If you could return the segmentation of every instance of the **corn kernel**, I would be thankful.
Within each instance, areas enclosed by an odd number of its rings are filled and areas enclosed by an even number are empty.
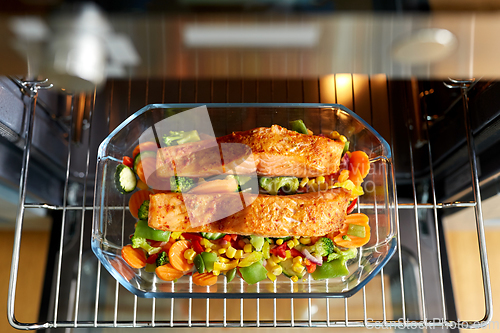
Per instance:
[[[200,240],[200,244],[206,248],[211,248],[215,245],[208,240],[204,238]]]
[[[276,276],[273,274],[269,272],[268,271],[267,276],[271,281],[275,281],[276,280]]]
[[[316,179],[312,178],[314,179],[310,179],[307,184],[310,186],[311,186],[311,185],[316,183]]]
[[[227,248],[231,246],[231,243],[230,242],[226,242],[223,246],[222,244],[222,247],[227,249]]]
[[[227,257],[232,259],[232,257],[233,259],[236,253],[236,249],[231,246],[229,246],[226,251],[226,255]]]
[[[294,276],[291,277],[291,279],[293,282],[297,282],[298,281],[298,277],[294,275]]]
[[[228,263],[230,260],[226,258],[222,257],[218,257],[219,262],[224,263]]]
[[[243,250],[237,250],[234,256],[234,258],[238,259],[242,258],[243,254]]]
[[[293,240],[290,240],[288,241],[287,242],[288,249],[289,247],[290,249],[294,247],[295,245],[294,241]]]
[[[181,240],[185,240],[185,237],[182,235],[180,235],[179,239]]]
[[[188,260],[193,260],[196,255],[196,252],[192,249],[188,249],[184,251],[184,258]]]
[[[349,170],[342,170],[339,176],[338,181],[339,183],[346,182],[344,181],[348,180],[349,176]]]
[[[338,139],[340,135],[338,132],[339,131],[333,131],[330,133],[330,137],[333,139]]]
[[[309,179],[308,177],[304,177],[301,181],[299,185],[299,187],[303,187],[308,183]]]
[[[298,238],[294,238],[293,242],[294,240],[294,246],[295,248],[298,244],[299,246],[299,242]]]
[[[278,263],[282,261],[283,261],[280,257],[273,255],[272,255],[271,259],[276,263]]]
[[[276,276],[280,275],[282,272],[282,267],[278,265],[277,267],[273,268],[272,273],[273,274]]]
[[[278,264],[272,260],[267,260],[266,269],[267,267],[271,268],[276,267]]]
[[[351,152],[347,151],[346,154],[347,154],[350,159],[351,157]]]
[[[307,129],[308,133],[308,135],[313,135],[314,134],[313,131],[312,131],[309,129]]]
[[[217,277],[220,273],[220,271],[219,270],[212,270],[212,274],[216,275]]]
[[[343,135],[340,135],[339,140],[344,143],[348,142],[347,141],[347,138]]]
[[[299,274],[303,272],[305,268],[304,266],[298,263],[294,263],[296,264],[293,264],[292,269],[294,272],[299,273]]]
[[[193,260],[188,259],[187,262],[189,264],[193,264]]]
[[[286,259],[292,258],[291,251],[290,250],[286,250],[285,252],[286,256]]]
[[[302,264],[303,260],[302,257],[298,256],[293,258],[293,262],[294,264],[297,263]]]
[[[283,243],[283,239],[277,239],[276,242],[277,245],[282,245]]]
[[[300,241],[301,244],[306,245],[310,244],[311,243],[311,239],[308,237],[301,237],[299,241]]]
[[[243,247],[245,248],[243,249],[245,253],[249,253],[252,252],[252,246],[251,244],[247,244]]]
[[[175,232],[171,233],[171,238],[175,239],[179,239],[180,235],[181,237],[182,232]]]
[[[325,178],[324,176],[320,176],[316,178],[316,182],[319,184],[325,183]]]
[[[224,248],[220,248],[218,251],[219,254],[223,254],[226,253],[226,249]]]
[[[205,251],[203,252],[210,252],[213,250],[210,248],[205,248]]]

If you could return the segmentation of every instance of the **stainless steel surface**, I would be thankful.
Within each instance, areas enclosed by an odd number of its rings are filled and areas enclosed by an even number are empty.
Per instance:
[[[474,201],[449,202],[436,202],[435,195],[432,203],[420,202],[414,192],[412,202],[397,202],[398,219],[398,254],[380,275],[380,284],[375,278],[361,292],[349,299],[340,300],[322,299],[301,299],[219,300],[179,299],[163,300],[139,299],[123,289],[101,266],[93,255],[86,252],[84,236],[89,227],[91,206],[86,206],[86,192],[80,200],[81,204],[68,206],[66,196],[62,205],[26,204],[23,197],[25,181],[21,183],[21,192],[15,248],[12,264],[11,284],[9,290],[9,319],[14,327],[22,329],[77,327],[97,328],[116,327],[318,327],[385,327],[404,328],[457,327],[459,318],[450,317],[447,312],[441,272],[434,272],[438,279],[429,279],[429,268],[437,262],[441,270],[441,258],[435,254],[439,251],[439,229],[436,218],[437,210],[453,209],[457,207],[479,207],[476,218],[482,266],[486,309],[485,318],[477,324],[470,322],[459,322],[465,326],[473,328],[487,325],[491,314],[491,290],[486,259],[486,249],[484,241],[484,228],[480,214],[480,197],[476,174],[476,182],[473,190],[476,196]],[[34,323],[21,323],[16,321],[14,315],[16,274],[18,267],[22,221],[24,209],[43,208],[53,211],[62,211],[63,216],[56,273],[59,278],[55,283],[56,302],[49,305],[52,316],[49,320]],[[126,107],[126,112],[117,119],[115,114],[111,117],[113,98],[112,94],[105,109],[106,115],[96,113],[87,134],[96,133],[87,137],[89,142],[95,140],[103,118],[108,131],[132,112],[130,96],[131,87],[129,82],[129,96]],[[66,259],[74,259],[72,284],[68,288],[63,282],[62,262]],[[416,259],[407,254],[408,229],[414,230],[416,237],[415,246]],[[421,214],[427,215],[436,227],[435,233],[421,234],[420,225],[428,220],[423,220]],[[471,173],[474,177],[474,152],[471,140],[467,140],[471,156]],[[86,147],[86,160],[85,175],[90,175],[89,156],[92,145]],[[76,236],[68,239],[66,223],[76,226]],[[70,167],[66,171],[65,194],[69,192],[68,178]],[[74,152],[69,150],[67,162],[70,166]],[[378,305],[377,317],[372,317],[374,303]],[[429,178],[434,181],[431,157]],[[361,299],[361,317],[355,303]],[[22,172],[27,174],[29,158]],[[394,147],[394,137],[391,133],[391,146]],[[437,300],[436,304],[429,303],[430,298]],[[444,319],[438,322],[432,320],[436,317]],[[417,180],[412,176],[412,188]],[[82,284],[86,279],[94,282]],[[426,252],[428,246],[434,253]],[[432,156],[429,143],[429,158]],[[146,92],[152,88],[147,84]],[[410,143],[409,152],[414,148]],[[29,156],[29,148],[24,152]],[[293,282],[289,285],[293,292]],[[338,308],[344,311],[339,315]],[[406,242],[400,242],[405,236]]]
[[[248,14],[208,14],[176,15],[116,13],[107,16],[113,32],[106,44],[112,51],[107,64],[109,78],[134,78],[157,77],[184,78],[297,77],[313,77],[335,73],[385,74],[392,78],[411,78],[482,77],[494,78],[500,75],[499,67],[490,65],[495,63],[500,44],[496,36],[500,32],[499,13],[481,12],[388,13],[384,14],[355,12],[339,13],[271,15]],[[2,68],[1,73],[5,75],[26,74],[27,68],[36,68],[35,63],[44,58],[47,51],[46,45],[54,41],[50,28],[54,24],[53,17],[35,17],[37,25],[42,25],[49,32],[39,40],[30,40],[14,27],[21,18],[14,16],[4,16],[5,25],[0,25],[0,34],[10,36],[10,42],[3,42],[5,59],[14,59],[11,66]],[[398,59],[398,54],[391,50],[403,43],[415,43],[415,35],[420,31],[437,31],[432,29],[447,29],[458,41],[445,50],[445,55],[450,53],[456,55],[415,63],[409,63]],[[298,46],[281,45],[282,38],[278,35],[263,46],[269,26],[285,27],[302,31],[312,31],[311,36]],[[205,44],[193,44],[189,37],[193,29],[201,33],[208,28],[218,29],[219,33],[230,34],[237,43],[231,45],[227,39],[223,45],[217,40],[204,39]],[[425,60],[428,55],[424,45],[413,51],[414,59]],[[240,43],[248,38],[247,29],[258,43],[243,48]]]

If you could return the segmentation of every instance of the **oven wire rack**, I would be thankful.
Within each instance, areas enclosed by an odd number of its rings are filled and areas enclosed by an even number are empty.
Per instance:
[[[344,318],[334,320],[330,313],[331,298],[307,299],[307,315],[299,316],[294,309],[294,299],[289,299],[290,313],[289,319],[281,320],[277,314],[277,299],[262,300],[256,299],[255,319],[245,319],[248,308],[243,305],[243,299],[234,301],[240,303],[239,316],[229,316],[229,300],[223,299],[221,318],[211,320],[212,313],[210,305],[214,300],[206,299],[206,308],[205,321],[192,316],[194,311],[193,299],[183,300],[169,299],[170,317],[159,319],[156,299],[147,300],[151,305],[150,320],[138,319],[138,303],[143,301],[134,296],[131,317],[126,320],[119,313],[119,295],[120,285],[116,282],[114,292],[113,316],[111,320],[102,320],[101,315],[100,291],[103,275],[100,263],[97,263],[97,275],[93,316],[91,320],[82,320],[79,316],[81,290],[84,231],[85,226],[89,228],[91,221],[84,213],[93,210],[93,206],[87,206],[87,179],[89,175],[90,144],[86,153],[86,166],[82,205],[67,205],[68,187],[72,154],[71,144],[68,145],[68,150],[63,202],[62,206],[40,203],[26,203],[27,179],[29,168],[31,145],[38,90],[50,88],[46,81],[25,81],[14,79],[29,99],[22,169],[19,188],[19,205],[15,229],[15,235],[8,296],[8,319],[13,328],[27,330],[48,328],[109,327],[356,327],[379,328],[432,328],[436,327],[453,328],[479,328],[488,325],[492,316],[492,300],[487,258],[474,139],[470,125],[470,121],[466,121],[466,134],[472,182],[473,201],[437,202],[435,194],[431,147],[427,139],[432,196],[432,203],[418,203],[413,158],[413,146],[410,139],[410,147],[411,176],[413,191],[413,203],[398,203],[398,197],[395,202],[398,240],[397,262],[399,266],[400,298],[400,319],[390,318],[387,309],[387,289],[384,277],[384,268],[380,273],[380,281],[382,313],[381,318],[370,318],[367,313],[367,293],[364,286],[361,293],[363,312],[363,318],[354,318],[350,316],[349,298],[343,299]],[[485,310],[484,318],[479,321],[460,321],[448,317],[443,281],[443,271],[439,269],[440,296],[443,319],[438,321],[427,316],[426,310],[420,232],[418,215],[419,211],[432,211],[436,231],[436,248],[440,248],[438,217],[438,210],[473,206],[475,213],[484,294]],[[31,323],[21,322],[16,319],[15,312],[16,292],[24,214],[25,209],[39,208],[62,212],[61,237],[56,262],[55,300],[52,319]],[[60,290],[64,237],[64,229],[68,213],[73,211],[81,212],[77,277],[74,295],[70,295],[73,303],[72,318],[60,319],[58,315],[60,298],[69,296],[60,294]],[[420,304],[418,319],[408,318],[405,300],[405,283],[398,216],[401,211],[413,211],[415,218],[415,228],[417,240],[417,259],[418,271],[417,275]],[[461,89],[465,119],[470,119],[467,101],[467,91],[472,81],[451,80],[446,85],[450,88]],[[188,301],[187,317],[176,318],[176,304],[181,302],[184,307]],[[263,302],[272,302],[272,317],[268,314],[262,319],[260,310]],[[89,119],[91,125],[96,102],[94,92],[90,109]],[[321,319],[317,319],[318,303],[323,303],[325,312]],[[441,253],[437,251],[438,264],[441,268]],[[358,207],[368,208],[367,204],[359,203]],[[92,136],[90,126],[88,139],[89,144]],[[148,104],[148,86],[146,92],[146,104]],[[73,108],[70,119],[73,121]],[[69,139],[72,134],[70,125]],[[127,107],[130,107],[130,95]],[[108,114],[108,130],[110,118]]]

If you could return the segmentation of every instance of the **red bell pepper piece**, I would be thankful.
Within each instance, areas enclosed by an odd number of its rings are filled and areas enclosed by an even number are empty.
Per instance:
[[[123,159],[123,164],[131,168],[133,168],[134,163],[132,158],[128,156],[124,156]]]
[[[316,269],[316,264],[314,263],[312,263],[308,266],[306,266],[307,272],[309,273],[313,273]]]
[[[305,257],[301,252],[294,248],[293,248],[291,249],[290,249],[292,257],[295,257],[300,256],[304,258]]]
[[[222,239],[228,242],[230,242],[232,239],[231,235],[227,234],[222,238]]]
[[[199,254],[205,251],[204,250],[199,241],[200,240],[194,239],[191,241],[193,246],[193,250],[198,254]]]
[[[146,261],[146,263],[150,264],[154,264],[155,263],[158,256],[157,252],[156,254],[154,254],[148,257]]]
[[[183,233],[182,236],[187,240],[192,240],[190,241],[196,240],[200,241],[202,238],[203,237],[197,234],[191,233]]]
[[[355,198],[348,207],[346,211],[347,214],[349,214],[353,211],[358,199],[359,198]]]
[[[197,254],[204,252],[204,250],[200,243],[200,242],[203,237],[200,236],[200,235],[192,233],[183,233],[182,235],[186,240],[190,240],[192,244],[193,249]]]
[[[286,258],[286,251],[288,248],[287,244],[285,243],[282,244],[271,249],[270,248],[270,252],[276,256],[278,256],[282,258]]]

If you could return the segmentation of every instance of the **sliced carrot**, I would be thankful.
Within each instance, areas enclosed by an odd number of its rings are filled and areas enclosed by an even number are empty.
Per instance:
[[[334,237],[334,241],[337,245],[348,248],[356,248],[365,245],[370,239],[370,233],[369,218],[365,214],[359,213],[351,214],[347,216],[342,228],[339,234]],[[361,225],[365,227],[365,237],[359,237],[350,235],[346,235],[350,224]],[[350,240],[343,239],[343,236],[348,236]]]
[[[191,248],[191,243],[186,240],[179,240],[172,244],[169,250],[168,254],[170,263],[175,269],[182,271],[189,271],[193,266],[193,264],[189,264],[186,258],[184,258],[184,253],[187,249]]]
[[[158,148],[156,142],[148,141],[149,142],[145,142],[141,143],[134,148],[133,153],[133,157],[135,160],[136,155],[144,151],[156,151]]]
[[[349,178],[357,187],[361,184],[368,173],[370,169],[370,164],[369,159],[367,154],[362,151],[355,151],[351,153],[349,161]]]
[[[201,194],[216,193],[229,193],[237,191],[238,187],[238,183],[235,178],[229,176],[228,178],[210,181],[202,183],[189,191],[189,193]]]
[[[137,269],[145,267],[146,263],[146,257],[144,251],[141,249],[136,249],[131,246],[133,245],[127,245],[122,248],[121,253],[122,257],[128,265],[132,267]]]
[[[140,207],[145,200],[149,200],[149,195],[153,193],[148,190],[141,190],[134,193],[133,193],[129,200],[129,210],[132,215],[136,218],[138,218],[138,212]]]
[[[184,274],[183,272],[176,269],[170,264],[166,264],[161,266],[158,266],[155,270],[156,275],[161,279],[165,281],[173,281],[183,276]]]
[[[140,160],[137,166],[137,170],[136,170],[138,177],[139,175],[140,180],[147,184],[148,186],[155,187],[150,185],[153,185],[147,182],[147,181],[150,176],[155,172],[156,168],[156,158],[150,157],[149,158],[145,158]]]
[[[162,246],[163,251],[164,251],[168,254],[169,251],[171,247],[171,246],[177,241],[172,238],[170,238],[168,242]]]
[[[211,273],[201,273],[195,272],[192,277],[192,279],[193,283],[199,286],[210,286],[216,284],[218,278],[219,277]]]

